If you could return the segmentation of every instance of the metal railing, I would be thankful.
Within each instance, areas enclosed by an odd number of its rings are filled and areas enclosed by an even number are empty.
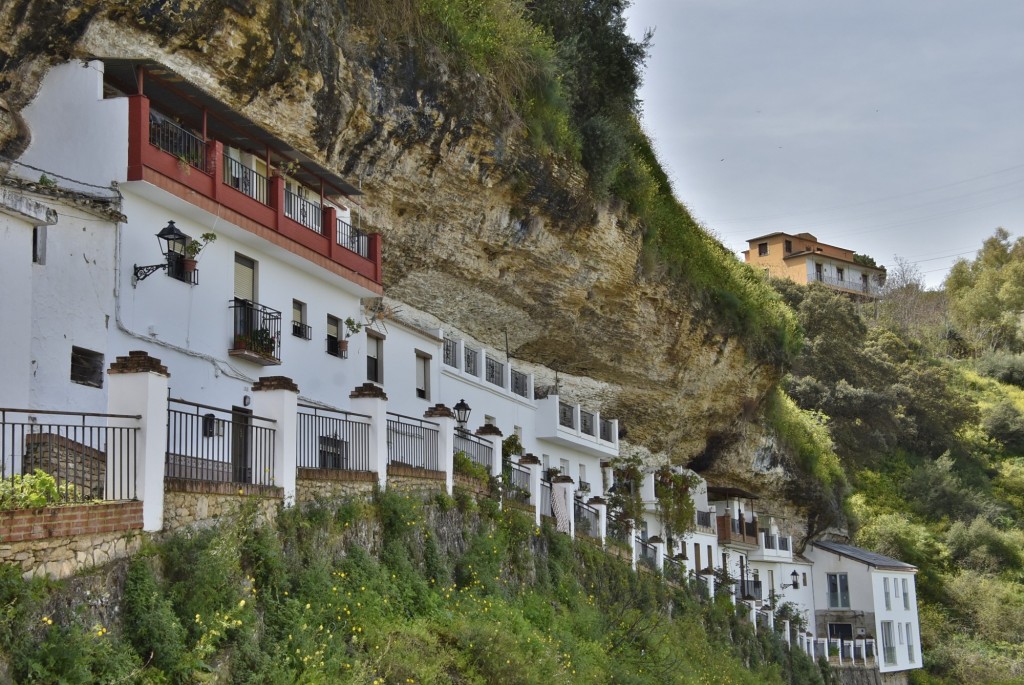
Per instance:
[[[575,524],[577,533],[593,538],[600,538],[600,516],[598,510],[590,505],[577,500],[574,505]]]
[[[300,321],[292,320],[292,335],[306,340],[310,340],[312,336],[312,327]]]
[[[559,402],[559,424],[564,427],[575,429],[575,410],[574,406],[563,402]]]
[[[777,537],[767,531],[762,531],[763,544],[764,548],[773,550],[777,548],[777,542],[776,544]]]
[[[513,394],[526,398],[528,397],[529,391],[529,376],[525,373],[513,369],[511,372],[511,390]]]
[[[305,198],[286,188],[284,197],[285,201],[284,215],[319,234],[323,233],[322,221],[323,213],[321,206]]]
[[[504,387],[504,364],[490,357],[486,357],[485,380],[492,384]]]
[[[223,183],[236,189],[263,204],[268,205],[268,178],[226,154],[223,157]]]
[[[593,413],[582,410],[580,412],[580,428],[582,433],[587,435],[596,436],[595,427],[595,417]]]
[[[656,548],[651,544],[644,540],[640,537],[636,535],[635,542],[637,549],[637,560],[653,570],[656,568]]]
[[[528,468],[515,463],[510,463],[503,472],[504,485],[503,494],[505,498],[526,505],[530,505],[530,471]]]
[[[19,495],[23,488],[22,475],[32,475],[38,469],[50,475],[56,482],[56,499],[46,505],[97,500],[128,500],[137,498],[137,441],[139,416],[0,408],[0,474],[4,483],[0,490],[0,509],[20,508]],[[133,420],[137,425],[125,426],[109,426],[109,419]]]
[[[344,359],[348,359],[348,341],[334,336],[326,336],[326,350],[327,354]]]
[[[738,599],[748,599],[759,600],[763,599],[762,592],[762,584],[760,580],[741,580],[737,583],[736,595]]]
[[[275,425],[275,420],[256,416],[239,409],[225,409],[178,399],[169,399],[165,477],[197,481],[274,485],[275,453],[274,444],[275,428],[253,422]]]
[[[189,166],[208,173],[209,166],[207,158],[208,145],[202,138],[172,121],[161,116],[151,114],[149,129],[149,142],[158,148],[178,158],[180,164],[185,168]]]
[[[609,511],[607,517],[607,528],[608,538],[618,543],[627,548],[632,544],[631,528],[628,522],[618,517],[613,512]]]
[[[456,340],[449,338],[444,338],[443,357],[443,363],[448,366],[458,368],[458,343]]]
[[[745,523],[745,536],[754,538],[756,539],[758,528],[757,523],[757,519],[753,518],[752,520]]]
[[[371,471],[370,438],[370,416],[306,405],[300,405],[297,420],[296,460],[298,468],[356,471]]]
[[[389,463],[397,463],[417,468],[435,471],[441,470],[438,452],[438,438],[439,428],[437,423],[387,412],[387,438]]]
[[[492,468],[493,460],[493,443],[483,438],[459,430],[455,432],[453,444],[454,446],[454,452],[464,452],[473,462],[482,466],[490,473]]]
[[[696,510],[696,525],[699,527],[708,528],[708,529],[712,528],[712,517],[710,511]]]
[[[465,363],[464,364],[464,371],[470,375],[479,376],[478,364],[479,354],[477,350],[466,347],[464,350]]]
[[[870,282],[866,283],[862,281],[842,279],[834,277],[816,274],[814,280],[818,282],[838,288],[867,293],[872,291]]]
[[[336,221],[336,227],[337,233],[336,240],[337,244],[365,258],[369,259],[369,238],[368,234],[353,226],[339,217]]]
[[[777,540],[778,542],[778,549],[781,551],[790,551],[791,547],[790,542],[791,538],[788,536],[779,536]]]
[[[600,422],[600,439],[606,442],[614,442],[613,426],[613,422],[609,420],[603,419]]]
[[[233,316],[233,337],[235,349],[246,349],[271,360],[280,361],[281,312],[248,300],[236,299],[229,303]]]

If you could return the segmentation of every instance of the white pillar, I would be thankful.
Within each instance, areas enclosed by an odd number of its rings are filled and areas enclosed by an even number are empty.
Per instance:
[[[528,453],[519,457],[518,464],[528,467],[530,476],[530,504],[534,507],[535,525],[539,527],[541,523],[541,476],[542,464],[540,459],[532,454]]]
[[[591,497],[588,503],[598,511],[598,532],[602,547],[605,546],[607,534],[607,501],[602,497]]]
[[[387,396],[381,387],[371,383],[365,383],[352,391],[349,396],[352,412],[366,415],[370,417],[370,425],[368,449],[369,453],[369,467],[370,471],[377,473],[379,488],[386,489],[387,477],[388,454],[387,441]]]
[[[552,512],[555,518],[557,530],[574,537],[575,522],[574,501],[575,483],[571,476],[561,475],[552,479]],[[559,506],[564,515],[560,515]]]
[[[492,455],[490,475],[495,478],[500,478],[503,470],[503,461],[502,442],[503,434],[500,429],[492,424],[485,424],[475,431],[476,435],[492,442]]]
[[[168,371],[160,362],[143,351],[131,351],[127,357],[118,357],[108,370],[108,414],[139,415],[141,419],[110,419],[109,425],[113,427],[139,426],[133,464],[129,462],[129,472],[135,475],[135,495],[143,504],[143,530],[158,531],[163,528],[164,482],[167,439],[167,419]],[[124,484],[118,482],[120,457],[133,456],[120,453],[124,445],[116,445],[108,452],[107,492],[117,492]]]
[[[783,620],[783,626],[785,639],[787,646],[792,647],[791,624],[789,620]]]
[[[637,531],[635,525],[631,522],[629,532],[629,543],[631,554],[631,568],[635,571],[637,567],[637,545],[636,541],[637,537]]]
[[[651,544],[655,549],[655,568],[659,573],[663,572],[665,555],[666,545],[662,538],[658,536],[654,536],[648,539],[648,544]]]
[[[297,443],[297,401],[299,388],[291,379],[283,376],[261,377],[252,387],[253,395],[253,414],[273,420],[274,436],[274,461],[271,484],[283,488],[283,500],[286,507],[292,506],[295,501],[297,469],[296,447]],[[267,479],[260,474],[254,474],[254,483],[266,485]]]
[[[453,491],[453,475],[454,439],[456,424],[455,416],[452,410],[443,404],[436,404],[424,413],[424,418],[438,424],[438,452],[439,468],[445,475],[446,493],[451,495]]]

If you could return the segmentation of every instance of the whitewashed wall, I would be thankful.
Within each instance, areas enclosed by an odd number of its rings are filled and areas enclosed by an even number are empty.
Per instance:
[[[0,357],[2,361],[3,381],[0,385],[0,407],[24,408],[30,406],[31,356],[31,337],[33,310],[32,303],[32,227],[28,222],[0,212],[0,252],[5,256],[0,272],[0,320],[3,324],[0,328]]]

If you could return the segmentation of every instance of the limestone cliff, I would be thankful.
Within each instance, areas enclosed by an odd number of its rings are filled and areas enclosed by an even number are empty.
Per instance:
[[[621,208],[593,201],[577,168],[535,154],[514,122],[491,115],[482,80],[446,73],[441,62],[427,66],[355,27],[343,3],[325,0],[221,0],[206,2],[183,0],[8,0],[0,5],[0,28],[9,39],[0,51],[0,150],[15,155],[29,133],[19,128],[16,113],[31,100],[47,65],[73,57],[106,56],[148,58],[160,61],[362,187],[360,216],[384,235],[386,294],[453,324],[493,348],[504,349],[506,333],[511,356],[558,372],[563,393],[621,418],[631,443],[747,482],[762,436],[754,421],[757,406],[779,371],[752,358],[736,337],[725,337],[708,313],[699,314],[684,290],[643,264],[641,233]],[[770,458],[756,471],[781,488],[786,473]]]

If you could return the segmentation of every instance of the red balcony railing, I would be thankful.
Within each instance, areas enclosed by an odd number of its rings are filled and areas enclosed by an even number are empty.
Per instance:
[[[337,209],[301,198],[286,191],[284,178],[278,175],[264,176],[226,155],[222,141],[209,140],[158,115],[151,117],[149,98],[143,95],[129,96],[128,181],[148,181],[210,211],[210,201],[235,213],[234,224],[259,234],[262,227],[282,236],[286,241],[268,239],[314,261],[318,255],[368,280],[366,287],[378,290],[382,280],[380,235],[363,233],[338,218]]]

